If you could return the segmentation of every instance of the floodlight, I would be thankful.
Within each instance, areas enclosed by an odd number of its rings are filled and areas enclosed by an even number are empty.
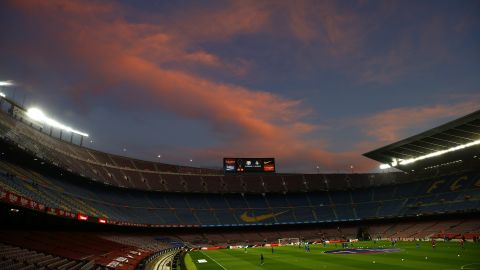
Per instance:
[[[70,127],[56,121],[46,116],[40,109],[36,108],[31,108],[27,110],[27,116],[34,120],[51,126],[57,128],[70,132],[86,137],[89,137],[89,135],[80,131],[78,131]]]
[[[395,158],[391,164],[392,165],[386,164],[382,164],[380,165],[380,169],[385,169],[399,165],[406,165],[411,164],[417,161],[426,159],[442,155],[451,152],[463,149],[477,145],[480,145],[480,140],[476,140],[469,143],[460,145],[447,149],[430,153],[426,155],[421,156],[414,158],[404,160],[400,159],[396,160]]]
[[[9,80],[7,81],[0,81],[0,86],[9,86],[13,85],[13,82]]]
[[[378,167],[383,170],[384,169],[388,169],[392,167],[388,164],[382,164]]]

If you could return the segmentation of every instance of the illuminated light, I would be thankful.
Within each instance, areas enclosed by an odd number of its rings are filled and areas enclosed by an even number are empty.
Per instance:
[[[5,98],[6,98],[6,95],[4,93],[0,92],[0,97]]]
[[[31,108],[27,110],[27,116],[32,119],[39,122],[44,123],[53,127],[61,129],[70,132],[86,137],[89,137],[89,135],[80,131],[74,129],[48,117],[39,109],[37,108]]]
[[[454,147],[448,149],[435,152],[422,156],[415,158],[404,160],[402,160],[398,163],[401,165],[405,165],[413,163],[417,161],[425,159],[442,155],[446,153],[447,153],[463,149],[474,146],[480,144],[480,140],[477,140],[472,142]]]
[[[382,164],[378,167],[381,169],[388,169],[392,167],[388,164]]]
[[[107,223],[106,219],[100,218],[98,220],[99,223],[106,224]]]
[[[0,81],[0,86],[9,86],[13,85],[13,82],[9,80],[7,81]]]
[[[79,214],[77,216],[78,220],[85,221],[89,220],[88,219],[88,216],[87,215]]]
[[[429,154],[410,159],[402,160],[403,159],[393,160],[392,165],[386,164],[382,164],[380,165],[380,169],[385,169],[399,165],[406,165],[411,164],[418,161],[430,158],[439,156],[447,153],[456,151],[471,147],[476,145],[480,145],[480,140],[477,140],[472,142],[454,147],[444,150],[433,152]]]
[[[393,159],[391,165],[392,166],[394,167],[398,165],[398,163],[397,159]]]

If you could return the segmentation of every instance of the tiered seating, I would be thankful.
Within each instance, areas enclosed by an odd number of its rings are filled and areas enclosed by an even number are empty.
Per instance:
[[[455,232],[474,233],[480,233],[480,221],[476,220],[471,220],[467,221],[464,221],[459,224],[455,225],[457,226],[451,226],[448,230],[447,228],[446,232]]]
[[[153,236],[119,235],[109,235],[100,237],[92,233],[66,232],[47,232],[25,231],[2,231],[0,234],[0,243],[5,243],[9,245],[0,244],[0,266],[3,262],[8,269],[60,269],[65,270],[69,269],[74,270],[103,269],[112,263],[116,264],[115,259],[119,257],[129,257],[128,261],[124,261],[117,269],[128,270],[133,270],[140,261],[154,252],[173,247],[169,244],[164,242],[154,240]],[[5,262],[1,260],[5,254],[7,261]]]
[[[96,176],[89,167],[93,165],[104,167],[108,173],[121,176],[120,170],[129,171],[136,170],[140,172],[146,171],[155,172],[192,173],[197,174],[220,174],[218,170],[188,167],[136,160],[125,157],[109,154],[82,147],[54,138],[31,127],[26,123],[13,119],[4,111],[0,110],[1,131],[11,140],[42,157],[53,162],[61,167],[67,168],[80,174],[94,178],[99,178],[99,175]],[[102,178],[97,181],[127,186],[120,181],[121,177]],[[148,188],[140,182],[137,182],[139,188]]]
[[[464,195],[471,187],[464,185],[453,191],[442,193],[431,190],[433,180],[415,184],[398,185],[391,188],[381,187],[366,190],[313,192],[282,195],[278,193],[267,193],[263,196],[258,193],[245,193],[242,197],[239,193],[195,195],[193,194],[151,193],[127,189],[105,188],[101,186],[65,181],[53,178],[47,178],[19,167],[0,162],[0,168],[36,179],[0,176],[3,189],[30,198],[47,206],[119,221],[150,224],[194,224],[207,225],[251,223],[239,217],[246,212],[251,216],[280,213],[267,222],[277,223],[329,221],[386,217],[395,217],[401,215],[414,215],[431,211],[454,209],[474,209],[479,202],[479,198],[471,197],[465,200]],[[473,185],[473,181],[465,181],[464,184]],[[474,179],[477,175],[473,174],[467,178]],[[168,175],[175,178],[180,179],[177,175]],[[445,183],[449,187],[450,180]]]
[[[142,189],[165,190],[165,182],[169,191],[205,192],[202,179],[212,175],[221,176],[221,172],[217,170],[204,169],[158,163],[154,162],[142,161],[101,152],[71,144],[51,137],[9,117],[1,111],[4,130],[8,138],[28,150],[52,162],[58,166],[103,183],[124,187],[131,187]],[[391,177],[385,177],[385,174],[379,175],[362,174],[354,175],[340,174],[318,175],[285,175],[245,176],[243,180],[238,176],[225,177],[225,186],[210,185],[209,191],[242,192],[284,192],[315,191],[331,189],[343,189],[347,187],[362,187],[373,183],[378,184],[392,183],[402,175],[394,173]],[[169,181],[175,178],[162,173],[194,174],[183,180],[187,183],[186,188],[177,184],[183,182]],[[157,180],[164,178],[164,183]]]
[[[327,226],[329,225],[318,228],[292,229],[271,229],[260,228],[253,231],[235,232],[221,232],[203,233],[200,235],[183,234],[176,236],[187,242],[198,245],[212,245],[259,244],[266,242],[271,243],[277,242],[279,238],[298,238],[310,241],[332,240],[345,239],[353,239],[357,238],[358,227],[353,225],[341,226]],[[455,234],[451,233],[448,235],[456,235],[458,239],[463,235],[469,235],[472,231],[462,228],[460,224],[465,224],[469,228],[474,227],[478,228],[479,220],[473,220],[464,221],[456,220],[451,220],[449,221],[432,221],[410,222],[397,224],[391,223],[375,225],[370,225],[369,230],[370,236],[373,238],[392,239],[390,238],[409,240],[431,237],[442,237],[446,234],[437,233],[446,227],[458,228]]]
[[[9,140],[30,152],[60,167],[100,182],[123,187],[132,187],[137,189],[158,190],[166,190],[176,192],[203,192],[207,191],[212,192],[294,192],[330,190],[338,189],[342,190],[348,187],[354,188],[397,183],[411,178],[399,173],[383,174],[321,174],[299,175],[279,175],[235,176],[231,175],[224,178],[224,184],[217,186],[215,178],[222,177],[222,171],[166,164],[155,162],[143,161],[121,156],[106,153],[82,147],[59,140],[32,128],[25,123],[13,119],[2,110],[1,113],[0,123],[2,127],[2,133]],[[169,173],[178,174],[186,174],[190,175],[179,181]],[[207,189],[202,185],[205,180]]]
[[[307,187],[305,186],[306,182],[306,181],[303,176],[304,175],[283,175],[282,177],[284,180],[286,188],[289,191],[294,191],[305,192],[307,191]]]
[[[183,234],[176,234],[176,237],[182,240],[183,242],[192,244],[196,245],[197,244],[203,244],[208,243],[208,240],[202,235],[204,234],[192,234],[187,233]]]
[[[377,175],[371,174],[356,174],[352,177],[349,176],[349,187],[356,189],[372,186],[373,184],[371,183],[375,180],[376,176]]]
[[[205,185],[202,178],[197,176],[187,175],[183,175],[182,177],[186,184],[186,190],[188,190],[190,192],[205,192],[205,188],[204,187]]]
[[[225,191],[231,192],[234,193],[241,193],[245,192],[245,189],[241,178],[230,175],[226,175],[223,177],[223,181],[225,184]]]
[[[328,188],[328,189],[337,190],[343,190],[349,188],[350,184],[349,182],[353,175],[339,174],[327,174],[329,175],[324,175],[324,179],[327,181],[326,184]]]
[[[284,181],[282,177],[279,177],[275,175],[264,175],[262,177],[265,189],[268,192],[277,193],[281,193],[286,192],[285,186],[284,185]]]
[[[4,231],[0,233],[0,242],[23,247],[41,252],[42,252],[76,260],[82,260],[105,254],[113,250],[119,250],[131,247],[104,240],[94,235],[86,233],[74,233],[56,232],[52,233],[46,232],[18,231]]]
[[[227,243],[232,244],[243,242],[245,242],[245,240],[247,240],[243,234],[242,233],[233,231],[228,231],[230,232],[223,232],[222,234],[225,239],[227,239]]]
[[[462,221],[454,222],[443,222],[436,226],[436,229],[433,234],[428,235],[433,238],[442,238],[447,237],[451,239],[455,238],[459,239],[464,237],[468,239],[476,238],[480,237],[480,220],[476,219],[471,220]]]
[[[178,175],[170,174],[165,174],[161,175],[161,177],[164,181],[168,191],[173,192],[185,192],[185,186],[184,188],[185,183],[184,183],[182,178]]]
[[[133,246],[145,250],[152,252],[156,252],[174,247],[171,244],[166,242],[157,240],[156,238],[150,235],[130,235],[114,234],[109,235],[100,235],[101,238],[127,246]]]
[[[264,193],[265,191],[264,184],[261,177],[249,175],[245,175],[247,176],[243,176],[242,179],[245,185],[245,189],[247,192],[256,193]]]
[[[306,182],[306,186],[307,186],[309,191],[321,191],[329,189],[327,187],[326,177],[325,179],[324,175],[318,174],[312,174],[310,175],[304,175],[304,177]]]
[[[321,235],[327,239],[352,239],[356,238],[357,231],[357,227],[351,226],[348,227],[344,226],[346,227],[341,227],[327,228],[321,229]]]
[[[7,270],[23,270],[46,269],[80,270],[78,269],[87,270],[94,269],[94,261],[78,261],[50,255],[14,246],[0,243],[0,269]]]
[[[164,185],[164,180],[162,179],[160,174],[155,173],[143,172],[142,175],[146,182],[149,186],[151,190],[158,191],[166,191],[166,189]]]
[[[220,193],[224,191],[225,191],[224,186],[224,184],[221,177],[217,176],[202,176],[203,181],[204,179],[206,191],[210,193]]]

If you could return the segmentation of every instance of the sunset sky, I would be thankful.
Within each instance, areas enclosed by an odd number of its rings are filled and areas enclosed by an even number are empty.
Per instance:
[[[15,87],[5,87],[0,90],[28,107],[36,106],[58,120],[90,134],[93,141],[85,146],[108,152],[161,162],[197,166],[221,167],[222,157],[275,157],[280,172],[316,172],[316,165],[324,172],[348,172],[351,164],[357,172],[375,171],[379,164],[361,156],[366,152],[480,109],[480,1],[363,1],[248,0],[228,1],[116,1],[0,0],[0,80],[14,80]]]

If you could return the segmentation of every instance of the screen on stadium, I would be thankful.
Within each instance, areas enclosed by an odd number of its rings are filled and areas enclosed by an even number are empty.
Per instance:
[[[274,158],[224,158],[224,162],[223,166],[226,173],[239,173],[260,172],[270,172],[275,173],[275,162]]]

